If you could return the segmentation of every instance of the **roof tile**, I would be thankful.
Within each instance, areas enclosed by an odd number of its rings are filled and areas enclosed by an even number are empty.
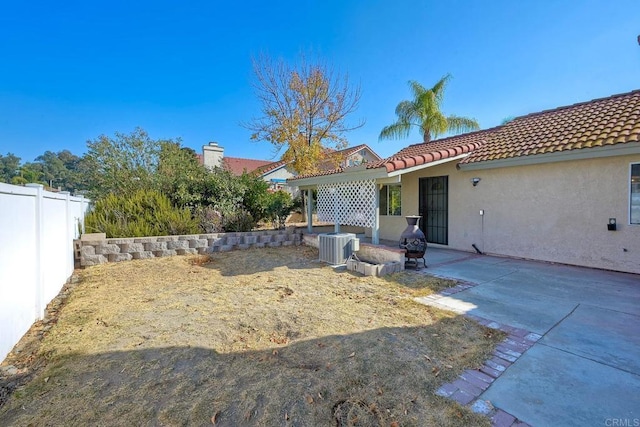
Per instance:
[[[640,141],[640,122],[637,115],[640,110],[640,91],[631,92],[519,117],[497,129],[489,138],[489,142],[462,160],[461,164],[504,159],[544,153],[583,149]]]
[[[461,164],[466,164],[582,149],[635,142],[640,142],[640,90],[522,116],[495,128],[450,137],[426,143],[410,145],[387,159],[366,164],[366,169],[385,168],[388,173],[467,153],[471,154],[460,161]],[[313,175],[299,176],[298,179],[344,172],[342,168]]]

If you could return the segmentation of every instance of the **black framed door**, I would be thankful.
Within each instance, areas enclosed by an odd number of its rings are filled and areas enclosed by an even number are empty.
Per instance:
[[[420,214],[422,217],[420,226],[426,237],[427,242],[446,245],[448,244],[448,176],[441,176],[437,177],[420,178],[419,183],[419,204]]]

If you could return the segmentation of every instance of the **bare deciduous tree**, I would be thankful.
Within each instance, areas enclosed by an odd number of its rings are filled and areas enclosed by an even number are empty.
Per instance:
[[[251,140],[267,141],[273,144],[277,152],[284,149],[282,160],[292,161],[292,167],[300,174],[315,172],[320,162],[328,158],[332,149],[340,149],[347,146],[347,141],[344,136],[346,132],[360,127],[364,124],[362,120],[353,125],[347,124],[346,117],[357,109],[360,98],[360,87],[350,85],[348,75],[339,75],[325,64],[317,61],[310,64],[303,55],[298,64],[292,66],[281,60],[274,61],[265,54],[252,61],[255,75],[254,90],[261,104],[262,117],[256,118],[242,125],[252,131]]]

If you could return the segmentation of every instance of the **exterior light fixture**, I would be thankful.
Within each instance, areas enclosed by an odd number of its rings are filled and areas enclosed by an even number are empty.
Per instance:
[[[613,231],[614,231],[617,229],[616,226],[616,218],[609,218],[609,220],[607,226],[608,230]]]
[[[473,177],[475,178],[471,178],[472,185],[475,187],[481,180],[481,178],[477,177]]]

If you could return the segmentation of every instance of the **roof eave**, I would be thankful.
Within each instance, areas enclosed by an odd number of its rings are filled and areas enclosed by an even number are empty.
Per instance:
[[[307,188],[313,188],[320,184],[327,184],[343,182],[358,181],[370,179],[383,180],[383,179],[392,178],[402,175],[442,164],[460,160],[470,154],[464,153],[459,155],[402,169],[394,170],[389,172],[385,165],[374,169],[361,169],[349,170],[339,173],[299,179],[288,181],[289,185],[295,185],[302,189]]]
[[[550,153],[523,156],[501,159],[459,164],[461,170],[476,170],[509,167],[521,166],[577,160],[591,159],[609,157],[640,154],[640,142],[629,142],[627,143],[589,148],[567,150]]]

